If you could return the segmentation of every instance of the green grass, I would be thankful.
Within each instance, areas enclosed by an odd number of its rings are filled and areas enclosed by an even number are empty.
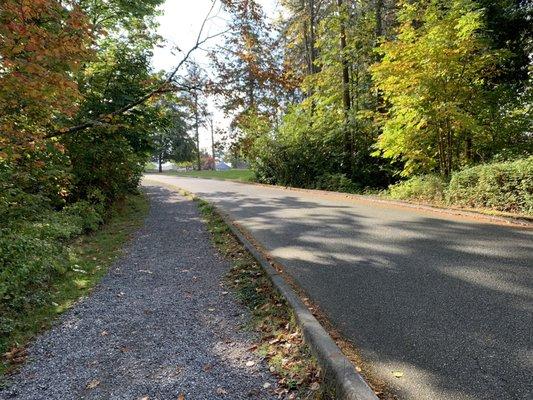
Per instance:
[[[18,328],[7,337],[0,337],[0,348],[4,354],[0,366],[0,375],[12,368],[24,360],[25,354],[24,348],[33,337],[40,332],[50,327],[57,317],[76,303],[78,299],[88,294],[104,275],[113,261],[121,254],[124,243],[130,238],[131,234],[141,226],[149,207],[148,199],[142,195],[128,197],[111,209],[108,221],[97,231],[91,234],[81,236],[72,242],[69,247],[69,270],[57,278],[50,287],[52,294],[52,299],[49,303],[30,310],[21,317],[17,324]]]
[[[254,175],[253,171],[248,169],[233,169],[225,171],[220,171],[206,170],[198,171],[176,172],[177,171],[169,172],[164,173],[180,176],[189,177],[205,178],[209,179],[230,180],[234,180],[246,182],[253,181]]]

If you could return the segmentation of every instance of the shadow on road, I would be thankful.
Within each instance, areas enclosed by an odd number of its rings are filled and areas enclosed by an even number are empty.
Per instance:
[[[533,394],[533,317],[532,234],[527,230],[488,224],[433,217],[411,211],[365,206],[276,194],[262,197],[243,194],[233,191],[195,191],[199,196],[214,201],[253,234],[281,263],[347,338],[352,340],[374,367],[376,375],[386,379],[405,397],[421,399],[526,399]],[[406,378],[392,378],[391,368],[406,368]]]

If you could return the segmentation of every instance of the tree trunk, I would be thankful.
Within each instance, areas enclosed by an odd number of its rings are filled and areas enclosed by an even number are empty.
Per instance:
[[[473,141],[470,133],[469,133],[466,139],[466,159],[469,164],[473,161]]]
[[[309,47],[310,69],[310,73],[313,74],[317,72],[317,68],[315,64],[316,58],[316,40],[315,25],[316,21],[315,10],[315,4],[314,0],[308,0],[309,24]]]
[[[376,1],[375,8],[376,28],[376,35],[378,38],[383,35],[383,15],[382,17],[383,9],[383,0],[374,0]]]
[[[195,114],[195,134],[197,149],[197,167],[198,171],[202,170],[201,165],[200,146],[199,139],[199,121],[198,100],[198,96],[195,92],[194,98],[195,106],[194,116]]]
[[[159,153],[158,158],[158,172],[161,173],[162,171],[162,155],[163,154]]]
[[[213,164],[213,170],[216,171],[216,167],[215,150],[214,134],[213,121],[214,120],[210,119],[211,137],[211,145]]]
[[[249,107],[250,109],[255,107],[255,79],[251,70],[251,68],[249,68],[248,75],[248,95]]]
[[[342,82],[344,119],[344,145],[345,149],[344,166],[345,170],[348,175],[351,175],[353,171],[352,165],[353,161],[353,143],[350,132],[349,119],[351,104],[349,66],[348,62],[346,59],[345,50],[347,46],[346,36],[345,21],[341,20],[340,27],[340,47],[342,67]],[[344,4],[343,0],[337,0],[337,4],[340,18],[343,18],[343,12]]]

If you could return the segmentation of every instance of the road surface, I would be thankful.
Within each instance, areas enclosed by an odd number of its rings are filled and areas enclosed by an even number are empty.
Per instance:
[[[148,179],[181,187],[219,206],[247,230],[280,262],[314,302],[318,304],[344,336],[353,342],[375,375],[387,383],[400,399],[449,400],[480,400],[533,399],[533,232],[527,229],[493,224],[474,219],[363,200],[348,199],[341,196],[230,182],[148,174]],[[395,378],[395,372],[401,372],[403,376]]]

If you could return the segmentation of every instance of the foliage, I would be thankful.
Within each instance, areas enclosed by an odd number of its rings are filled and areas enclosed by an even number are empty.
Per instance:
[[[111,121],[112,125],[95,128],[64,137],[63,141],[73,165],[72,171],[74,175],[74,197],[84,199],[97,189],[111,202],[136,189],[142,172],[142,167],[150,154],[150,138],[147,133],[155,131],[161,123],[162,117],[155,104],[151,103],[140,108],[115,118]],[[150,71],[151,47],[155,40],[150,33],[141,28],[136,28],[130,36],[102,39],[99,43],[98,56],[83,73],[79,78],[79,85],[83,98],[78,115],[79,121],[99,115],[105,115],[143,95],[151,84],[158,79]]]
[[[304,20],[290,20],[288,28],[293,43],[288,44],[287,57],[296,57],[302,63],[306,60],[308,74],[301,77],[300,93],[303,98],[287,108],[281,122],[275,121],[260,129],[253,129],[246,139],[252,142],[253,151],[247,153],[260,181],[304,187],[324,186],[322,175],[328,176],[342,174],[354,184],[339,185],[339,190],[356,190],[354,188],[387,186],[392,180],[391,169],[386,162],[371,157],[378,132],[377,127],[369,116],[368,110],[377,107],[378,97],[372,90],[371,78],[368,68],[376,59],[372,49],[376,39],[374,10],[371,2],[364,1],[357,5],[348,2],[338,9],[327,9],[317,4],[308,6],[314,8],[313,20],[316,25],[313,29],[314,40],[293,30],[297,27],[304,29],[310,17],[304,10],[294,6],[294,12]],[[343,70],[349,64],[347,91],[338,90],[343,86]],[[301,47],[313,47],[312,54],[298,55],[298,51],[303,51]],[[345,32],[346,40],[342,49],[339,40],[341,32]],[[345,104],[345,93],[349,98],[349,104]]]
[[[437,0],[426,2],[416,2],[402,1],[399,17],[398,39],[382,43],[379,49],[384,58],[372,70],[374,81],[391,106],[384,118],[383,129],[377,144],[384,157],[406,161],[403,174],[408,175],[419,172],[439,171],[442,175],[448,175],[459,166],[473,161],[473,147],[490,141],[499,132],[491,132],[491,123],[498,118],[498,113],[492,114],[490,119],[484,119],[480,109],[490,108],[489,100],[498,100],[490,97],[485,84],[487,78],[494,76],[498,65],[506,55],[504,51],[492,51],[482,33],[485,28],[482,12],[472,0],[452,0],[446,8]]]
[[[332,174],[328,173],[320,176],[316,179],[316,189],[352,193],[358,192],[360,189],[354,182],[341,173]]]
[[[533,143],[531,139],[531,72],[528,68],[531,42],[527,34],[529,3],[516,0],[453,0],[347,1],[283,0],[285,11],[279,22],[278,51],[269,51],[280,59],[273,63],[281,67],[269,68],[281,78],[291,77],[291,85],[280,86],[285,94],[279,95],[278,112],[274,117],[264,117],[257,111],[271,103],[258,96],[253,111],[238,120],[244,133],[232,147],[239,156],[247,158],[259,181],[301,187],[334,187],[323,180],[343,175],[354,184],[339,185],[360,190],[380,190],[404,176],[440,173],[448,178],[456,170],[495,159],[510,159],[531,155]],[[437,185],[437,178],[419,178],[396,187],[395,192],[414,190],[418,187]],[[233,77],[247,77],[236,69],[225,68],[222,75],[228,80]],[[267,49],[257,46],[250,49],[252,59]],[[439,189],[427,197],[442,197]],[[254,30],[266,29],[256,23]],[[249,4],[235,0],[234,5]],[[244,84],[240,93],[247,94]]]
[[[405,181],[403,181],[389,187],[388,194],[392,199],[413,200],[427,202],[441,203],[444,199],[444,195],[446,187],[446,182],[441,176],[435,175],[421,175],[417,176],[414,176]]]
[[[252,157],[250,152],[255,139],[269,130],[276,121],[280,107],[286,102],[287,90],[293,87],[292,79],[286,75],[286,69],[282,63],[278,48],[271,33],[273,27],[267,20],[259,1],[249,0],[228,1],[224,0],[223,4],[230,17],[228,32],[224,36],[224,44],[216,48],[211,53],[212,65],[217,75],[211,86],[213,93],[219,96],[221,108],[231,120],[230,136],[233,141],[230,151],[237,157]]]
[[[47,129],[58,127],[65,117],[72,117],[76,112],[80,94],[74,77],[81,67],[90,57],[92,52],[90,48],[91,40],[90,26],[85,15],[75,1],[37,0],[4,0],[0,15],[0,58],[1,62],[0,75],[0,130],[3,134],[0,138],[0,158],[10,157],[15,160],[23,156],[23,152],[31,152],[33,145],[43,139]]]
[[[390,198],[429,202],[433,203],[484,209],[490,209],[509,212],[528,214],[533,214],[533,156],[511,161],[487,163],[464,169],[453,173],[449,182],[438,175],[426,175],[414,176],[407,180],[394,185],[390,186],[387,194]]]
[[[84,201],[65,207],[60,213],[50,208],[42,210],[31,219],[18,219],[10,224],[0,228],[0,290],[0,335],[4,337],[17,329],[17,318],[32,309],[45,303],[50,297],[49,287],[52,282],[67,271],[69,258],[67,244],[71,240],[82,233],[96,229],[102,221],[104,208],[101,204],[91,204]]]
[[[187,132],[188,127],[184,115],[184,110],[178,108],[177,103],[169,103],[164,102],[157,106],[157,111],[159,114],[157,120],[157,127],[152,137],[152,157],[160,163],[171,161],[178,163],[185,162],[191,162],[196,154],[196,147],[194,142]]]
[[[465,169],[454,173],[451,178],[450,183],[446,191],[446,199],[449,204],[478,208],[490,208],[503,211],[523,213],[533,215],[533,156],[515,161],[485,164]]]

